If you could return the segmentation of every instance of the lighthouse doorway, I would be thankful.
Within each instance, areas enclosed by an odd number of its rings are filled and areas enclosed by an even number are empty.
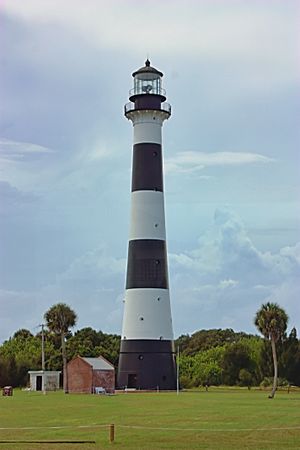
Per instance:
[[[137,374],[128,374],[128,380],[127,387],[130,388],[136,388],[137,386]]]

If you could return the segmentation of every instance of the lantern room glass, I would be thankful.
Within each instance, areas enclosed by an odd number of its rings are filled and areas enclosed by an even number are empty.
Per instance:
[[[133,95],[148,94],[152,94],[161,95],[162,91],[161,86],[161,78],[158,74],[147,72],[144,73],[135,75],[134,80],[134,84]]]

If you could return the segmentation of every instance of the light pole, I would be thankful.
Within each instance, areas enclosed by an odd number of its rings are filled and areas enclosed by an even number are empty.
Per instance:
[[[179,369],[180,365],[179,361],[180,349],[179,351],[179,346],[178,344],[177,351],[177,377],[176,381],[177,389],[177,395],[179,395],[179,390],[180,386],[179,379]]]
[[[43,324],[38,325],[41,327],[42,346],[42,369],[43,373],[42,382],[42,390],[44,394],[46,393],[45,386],[45,356],[44,339],[44,329],[45,325]]]

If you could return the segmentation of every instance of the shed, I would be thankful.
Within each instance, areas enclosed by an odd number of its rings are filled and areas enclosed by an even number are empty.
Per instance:
[[[78,356],[69,362],[67,367],[68,377],[68,389],[70,393],[98,393],[103,392],[110,393],[114,393],[115,387],[115,370],[113,365],[101,356],[97,357],[84,357]]]
[[[39,371],[29,371],[28,373],[30,377],[30,389],[33,391],[54,391],[59,389],[60,383],[60,377],[61,371],[45,371],[41,370]]]

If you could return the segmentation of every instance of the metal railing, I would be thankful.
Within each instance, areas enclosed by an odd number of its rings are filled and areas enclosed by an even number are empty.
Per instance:
[[[149,109],[150,110],[154,108],[141,107],[137,108],[135,107],[135,103],[131,102],[128,103],[124,105],[124,113],[125,115],[130,112],[132,111],[139,110],[145,110]],[[171,106],[169,103],[165,102],[161,103],[161,104],[159,109],[156,109],[170,114],[171,114]]]

